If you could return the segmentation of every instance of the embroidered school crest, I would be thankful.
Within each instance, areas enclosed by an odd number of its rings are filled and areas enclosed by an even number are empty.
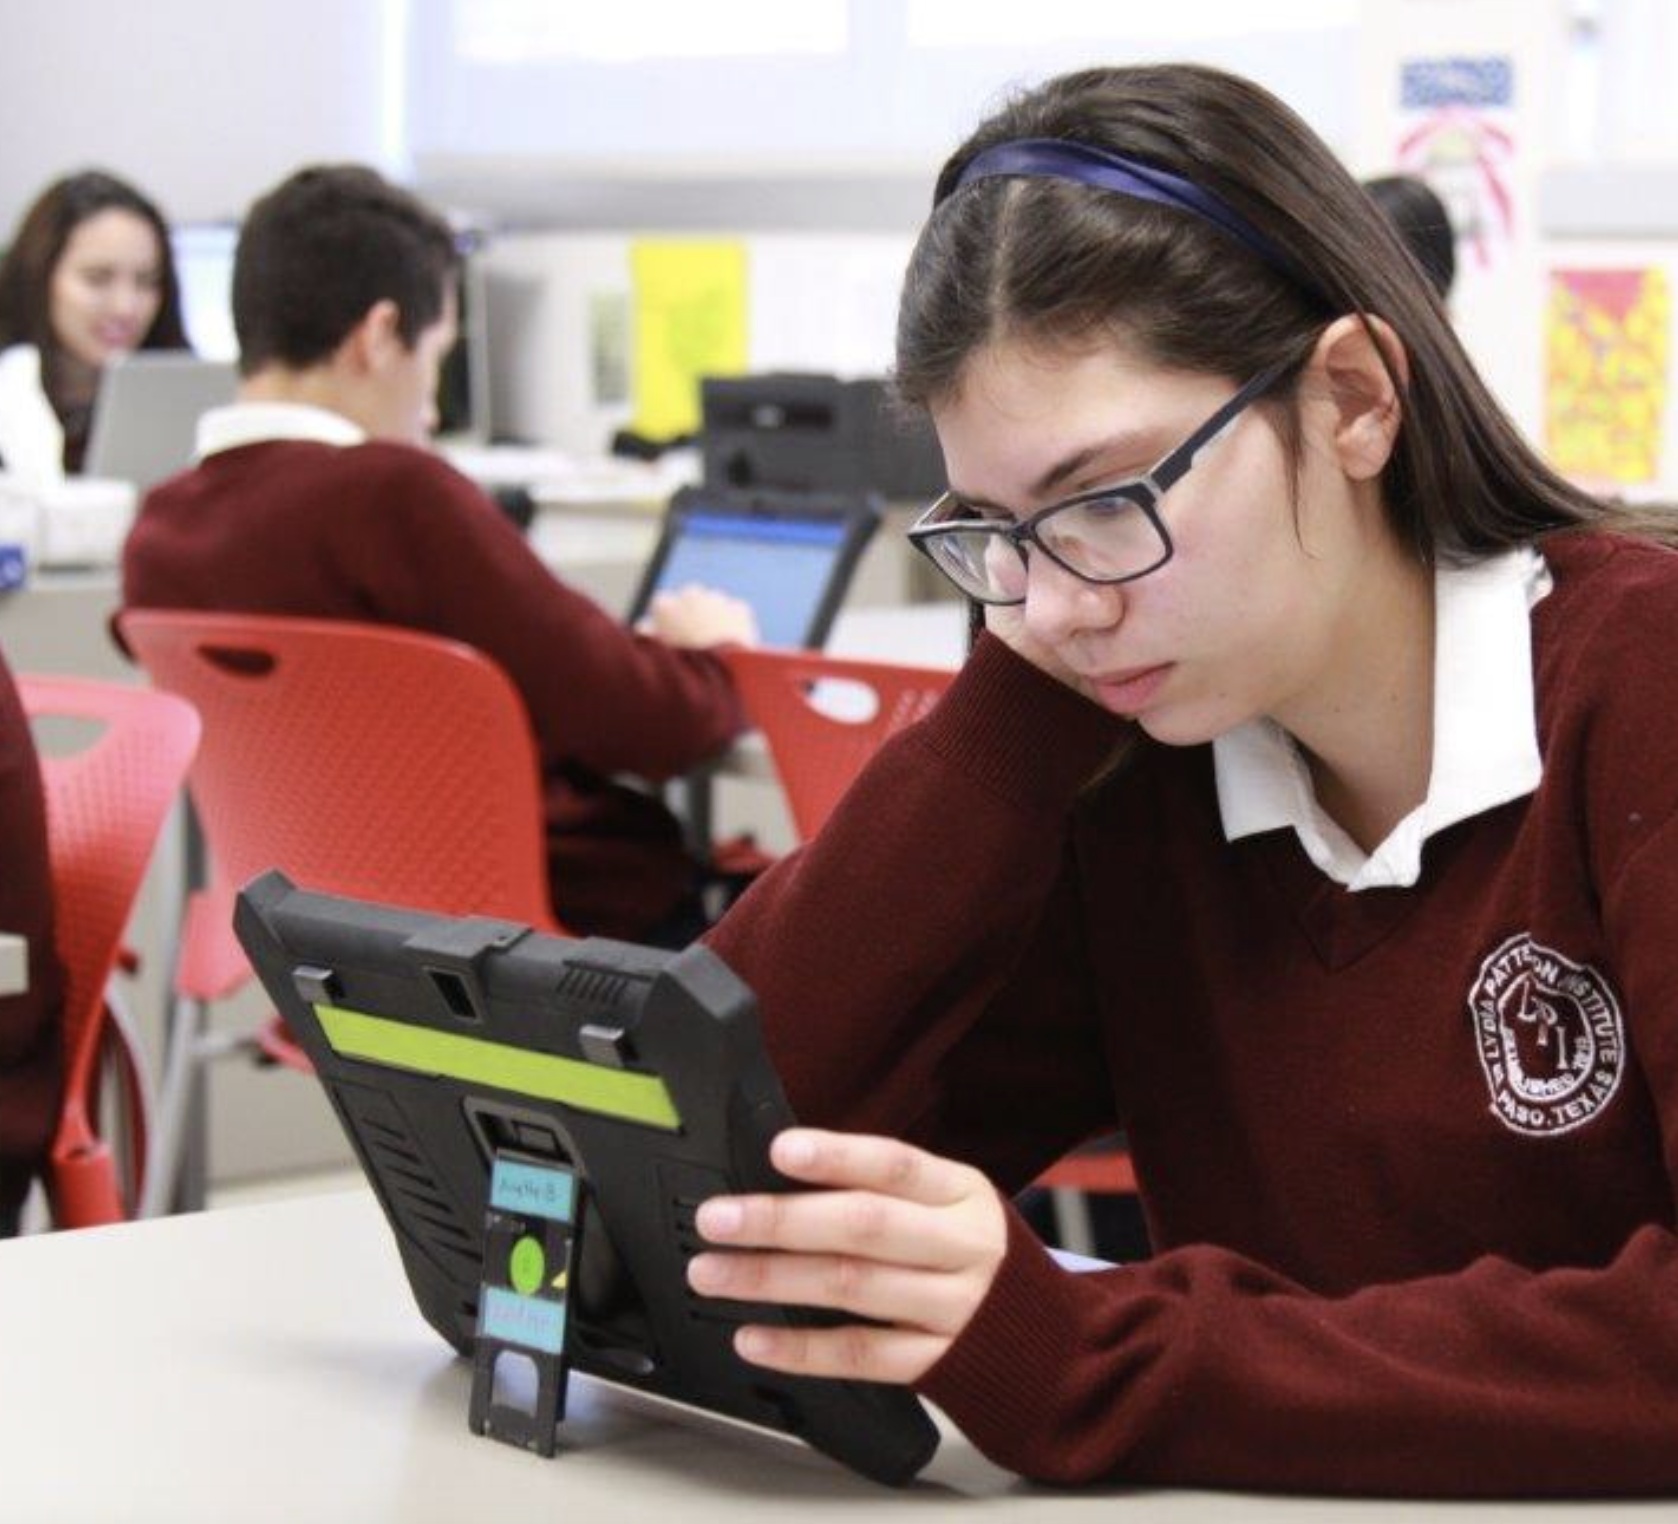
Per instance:
[[[1595,969],[1575,962],[1523,933],[1511,936],[1484,960],[1468,1001],[1480,1061],[1491,1093],[1491,1110],[1510,1130],[1535,1137],[1565,1133],[1582,1126],[1606,1106],[1617,1091],[1625,1064],[1623,1025],[1618,1002],[1606,979]]]

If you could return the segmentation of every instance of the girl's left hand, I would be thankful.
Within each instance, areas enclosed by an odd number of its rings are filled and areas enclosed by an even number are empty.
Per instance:
[[[770,1158],[781,1174],[825,1190],[712,1198],[700,1207],[697,1227],[708,1241],[727,1246],[729,1252],[697,1254],[689,1263],[688,1280],[700,1294],[726,1299],[836,1309],[871,1321],[820,1328],[741,1327],[734,1340],[737,1353],[752,1363],[795,1374],[912,1384],[937,1362],[971,1319],[987,1293],[1005,1253],[1007,1232],[1004,1210],[993,1185],[978,1170],[890,1138],[791,1128],[774,1138]]]

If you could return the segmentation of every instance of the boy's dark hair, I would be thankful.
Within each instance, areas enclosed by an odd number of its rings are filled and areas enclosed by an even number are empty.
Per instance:
[[[1369,326],[1402,398],[1403,423],[1380,484],[1394,534],[1420,558],[1477,558],[1560,529],[1594,525],[1673,533],[1592,498],[1548,467],[1504,414],[1463,350],[1435,294],[1389,223],[1321,139],[1278,99],[1249,81],[1199,65],[1161,65],[1088,70],[1056,78],[1014,99],[986,120],[945,164],[907,272],[898,321],[896,383],[903,401],[924,406],[959,389],[967,359],[992,341],[1011,338],[1080,347],[1118,337],[1158,365],[1246,380],[1279,360],[1305,361],[1325,327],[1342,314],[1379,315],[1404,344],[1410,375],[1403,385]],[[1083,142],[1147,163],[1208,189],[1246,219],[1294,268],[1286,273],[1192,214],[1050,178],[990,178],[956,189],[961,170],[977,153],[1002,142],[1043,138]],[[1292,380],[1258,405],[1272,421],[1297,470],[1301,454],[1295,385]]]
[[[1416,176],[1399,174],[1373,178],[1363,182],[1365,190],[1396,228],[1407,249],[1415,257],[1442,299],[1449,295],[1456,271],[1455,234],[1445,203],[1426,181]]]
[[[149,224],[158,242],[160,286],[158,311],[138,347],[145,349],[179,349],[187,347],[177,275],[166,223],[155,205],[132,185],[102,170],[86,170],[62,178],[49,185],[23,215],[0,267],[0,348],[22,343],[36,346],[50,375],[58,348],[49,317],[51,277],[75,228],[90,218],[108,210],[126,211]]]
[[[443,314],[446,292],[461,262],[449,224],[417,198],[363,165],[330,165],[301,169],[252,205],[243,224],[235,260],[232,303],[242,374],[249,375],[273,363],[298,370],[328,359],[375,304],[388,299],[397,305],[400,337],[408,347]]]

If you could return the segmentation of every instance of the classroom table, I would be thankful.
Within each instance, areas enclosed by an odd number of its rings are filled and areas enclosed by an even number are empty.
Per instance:
[[[471,1370],[419,1319],[371,1192],[357,1189],[159,1221],[0,1242],[0,1408],[6,1422],[0,1516],[36,1524],[84,1521],[409,1524],[476,1519],[609,1521],[665,1517],[698,1524],[785,1520],[792,1508],[878,1521],[991,1518],[1013,1524],[1089,1521],[1400,1520],[1416,1516],[1417,1504],[1113,1489],[1062,1491],[1034,1487],[997,1470],[952,1432],[922,1480],[905,1492],[879,1488],[794,1443],[688,1412],[582,1377],[574,1378],[560,1455],[549,1461],[470,1434],[465,1423]],[[1606,1519],[1672,1505],[1427,1505],[1429,1524],[1500,1519]]]
[[[13,673],[68,675],[131,683],[141,681],[135,669],[121,654],[109,635],[109,620],[120,604],[118,577],[113,569],[76,571],[38,570],[24,587],[0,592],[0,646]]]
[[[27,945],[24,939],[14,934],[0,932],[0,996],[19,994],[27,989],[28,980]]]

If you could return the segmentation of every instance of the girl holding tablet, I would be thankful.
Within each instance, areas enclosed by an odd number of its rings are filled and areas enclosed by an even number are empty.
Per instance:
[[[1446,1495],[1678,1491],[1678,937],[1678,692],[1671,675],[1678,560],[1649,530],[1559,479],[1502,416],[1393,230],[1319,138],[1261,88],[1203,67],[1094,70],[1054,80],[1000,110],[950,157],[907,274],[898,329],[898,387],[935,420],[951,484],[913,535],[982,613],[985,632],[938,710],[883,749],[819,837],[760,882],[710,939],[759,994],[771,1050],[806,1129],[781,1135],[773,1157],[808,1192],[708,1202],[692,1282],[709,1295],[836,1307],[857,1321],[791,1334],[746,1327],[740,1353],[773,1368],[913,1384],[997,1461],[1039,1479]],[[1061,1269],[1005,1199],[1083,1138],[1127,1129],[1156,1257],[1088,1275]]]

